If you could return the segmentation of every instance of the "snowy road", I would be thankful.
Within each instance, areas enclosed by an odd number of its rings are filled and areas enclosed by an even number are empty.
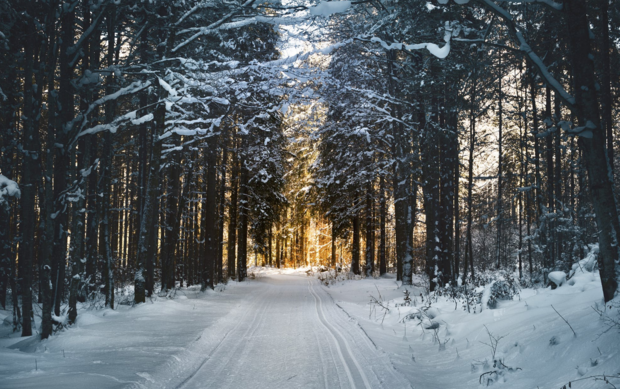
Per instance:
[[[220,290],[200,293],[197,286],[180,290],[174,299],[158,297],[138,306],[121,305],[115,309],[84,309],[79,312],[77,324],[41,342],[37,335],[22,339],[6,325],[0,328],[0,388],[93,388],[102,389],[131,388],[184,389],[207,388],[409,388],[410,384],[393,367],[387,354],[377,349],[361,327],[338,306],[316,278],[307,277],[303,272],[286,270],[281,274],[275,269],[261,274],[257,279],[241,283],[231,282]]]
[[[204,336],[208,338],[203,344],[193,346],[194,361],[187,363],[178,363],[172,367],[173,374],[162,371],[160,377],[154,376],[147,383],[147,387],[188,389],[199,388],[385,388],[410,388],[409,383],[394,370],[386,354],[378,350],[358,325],[347,316],[333,301],[326,291],[316,280],[297,276],[271,275],[255,280],[251,297],[243,301],[241,309],[237,309],[216,325],[205,330]]]
[[[392,276],[334,283],[328,288],[321,285],[316,278],[305,276],[303,269],[251,269],[259,278],[240,283],[233,282],[202,294],[197,286],[179,289],[174,299],[155,296],[144,305],[118,305],[115,310],[84,307],[79,313],[77,323],[44,341],[35,336],[22,338],[8,326],[0,326],[0,389],[24,388],[151,389],[241,388],[245,389],[298,388],[411,388],[410,382],[423,389],[478,388],[481,374],[490,369],[484,364],[490,357],[487,330],[503,339],[498,351],[507,365],[516,368],[498,377],[511,389],[552,388],[560,387],[574,380],[573,388],[603,388],[598,381],[580,379],[618,373],[620,335],[614,331],[601,335],[600,317],[592,308],[603,296],[596,273],[584,273],[574,278],[575,284],[555,289],[522,289],[518,299],[501,302],[500,308],[469,314],[451,300],[433,299],[432,306],[433,321],[443,323],[435,334],[443,346],[416,320],[403,321],[404,317],[419,312],[421,299],[405,307],[403,290]],[[390,309],[388,313],[369,309],[369,295],[381,299]],[[553,309],[557,309],[575,329],[577,337]],[[417,287],[411,290],[411,296],[419,296],[424,289]]]

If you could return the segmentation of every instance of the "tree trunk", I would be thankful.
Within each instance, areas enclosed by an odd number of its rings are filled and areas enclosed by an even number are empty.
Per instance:
[[[562,184],[562,169],[561,164],[562,160],[561,153],[561,137],[560,130],[558,128],[553,135],[554,141],[554,151],[555,165],[554,169],[555,173],[554,182],[554,209],[557,213],[557,217],[554,220],[554,236],[555,238],[553,242],[554,250],[554,258],[561,263],[562,259],[562,251],[563,239],[562,228],[560,227],[558,217],[562,216],[563,211]],[[560,103],[559,98],[555,97],[555,117],[556,121],[562,121]]]
[[[439,170],[439,148],[438,129],[431,125],[424,127],[424,133],[420,136],[424,139],[421,145],[422,150],[423,182],[422,186],[424,201],[424,207],[426,219],[426,272],[430,280],[435,280],[430,283],[431,292],[437,287],[443,285],[443,278],[439,272],[439,264],[441,260],[440,256],[443,256],[441,244],[441,234],[438,228],[441,221],[439,210],[440,191]],[[432,112],[432,121],[437,123],[436,110],[438,104],[434,103],[431,108]]]
[[[367,182],[366,197],[366,207],[365,211],[366,215],[366,248],[365,252],[366,270],[366,277],[372,277],[374,270],[374,261],[373,238],[372,230],[373,228],[372,218],[373,202],[372,185],[372,181]]]
[[[219,195],[218,222],[218,257],[217,261],[218,271],[218,276],[217,283],[225,281],[223,274],[223,263],[224,241],[224,223],[226,203],[226,174],[228,167],[228,153],[227,142],[224,142],[223,147],[221,168],[220,191]]]
[[[409,156],[409,148],[406,139],[402,133],[402,127],[395,123],[392,124],[393,136],[393,143],[392,148],[396,161],[394,165],[393,185],[395,216],[397,279],[402,280],[403,285],[411,285],[412,281],[411,277],[412,271],[412,259],[410,255],[409,216],[409,199],[407,191],[410,185],[411,178],[408,164],[405,158]],[[391,95],[395,95],[395,89],[393,82],[395,53],[390,50],[387,54],[388,61],[387,65],[388,81],[388,87]]]
[[[617,244],[620,231],[620,226],[615,198],[613,191],[613,180],[610,170],[609,160],[605,143],[606,135],[603,128],[601,128],[594,65],[590,58],[590,49],[591,41],[589,37],[590,32],[587,17],[586,3],[580,0],[567,0],[564,4],[567,17],[569,44],[569,57],[572,64],[575,96],[574,111],[578,119],[579,125],[592,127],[592,139],[580,137],[579,144],[583,151],[584,160],[588,173],[590,193],[596,216],[597,227],[599,231],[599,254],[598,259],[604,298],[606,302],[614,298],[618,287],[618,255]]]
[[[554,212],[554,186],[555,182],[554,175],[553,148],[553,137],[550,131],[553,124],[551,117],[551,90],[548,86],[546,89],[545,122],[547,131],[546,138],[546,153],[547,175],[547,214]],[[546,221],[547,229],[546,252],[545,256],[547,260],[546,266],[549,270],[555,265],[555,255],[554,246],[555,242],[554,235],[554,222],[547,216]]]
[[[54,153],[53,148],[47,146],[45,152],[46,158],[45,171],[41,170],[41,175],[45,177],[44,198],[40,199],[44,205],[42,211],[44,219],[45,230],[40,242],[42,246],[40,262],[42,295],[42,310],[41,339],[47,339],[53,332],[52,311],[54,302],[51,284],[52,278],[52,250],[54,243],[54,221],[52,216],[55,211],[54,206],[54,193],[52,180],[54,169]],[[56,117],[56,107],[55,74],[57,59],[57,49],[49,53],[47,66],[48,110],[48,118]],[[46,145],[53,145],[55,141],[55,122],[48,119]],[[55,23],[48,23],[49,45],[57,45]],[[48,21],[56,20],[56,1],[51,1],[48,10]]]
[[[272,237],[273,239],[272,232],[272,225],[270,224],[268,232],[268,265],[271,266],[273,265],[272,260]]]
[[[24,25],[24,65],[23,118],[23,134],[24,144],[22,168],[21,193],[21,221],[20,225],[21,239],[19,255],[19,276],[22,288],[22,336],[32,336],[32,269],[34,261],[35,215],[35,199],[38,176],[37,166],[38,146],[35,141],[35,129],[33,123],[34,118],[33,111],[33,82],[34,42],[35,38],[32,26],[29,19]],[[16,295],[17,290],[12,287],[12,292]]]
[[[239,211],[238,252],[238,261],[237,265],[238,269],[238,281],[243,281],[247,275],[247,244],[248,222],[248,194],[247,190],[248,178],[248,171],[241,160],[241,174],[239,194]]]
[[[99,181],[99,221],[101,225],[99,237],[99,251],[104,263],[102,274],[103,290],[105,297],[105,305],[114,308],[114,284],[113,261],[110,244],[110,221],[109,216],[110,212],[112,168],[112,134],[106,131],[103,136],[103,143],[102,158]],[[106,54],[108,66],[113,66],[115,62],[114,57],[114,48],[116,47],[115,36],[115,28],[116,10],[113,5],[109,11],[107,30],[108,36],[108,50]],[[116,111],[116,102],[112,100],[105,103],[105,117],[106,123],[111,123],[115,117]],[[106,94],[111,94],[113,90],[114,76],[111,74],[106,77]]]
[[[357,213],[352,217],[353,231],[352,255],[351,264],[351,273],[357,275],[361,274],[360,269],[360,224],[359,217]]]
[[[217,216],[216,190],[216,168],[217,156],[216,152],[218,145],[217,136],[211,136],[208,142],[205,150],[207,161],[206,204],[204,205],[206,214],[204,230],[205,252],[202,273],[202,284],[201,289],[203,292],[207,288],[214,289],[214,268],[217,258],[217,245],[219,244],[216,224],[218,219]]]
[[[606,149],[610,167],[612,174],[612,178],[615,171],[614,162],[614,148],[613,143],[614,139],[613,128],[613,101],[611,90],[611,67],[610,52],[612,48],[610,41],[609,26],[609,0],[599,0],[594,3],[599,6],[600,18],[594,18],[595,25],[598,24],[598,32],[600,39],[600,62],[601,70],[600,74],[601,86],[600,96],[601,104],[601,130],[605,133],[606,141]]]
[[[228,269],[227,276],[232,279],[236,278],[236,256],[237,234],[237,225],[238,203],[237,195],[238,191],[238,182],[239,170],[236,151],[233,151],[231,162],[232,167],[230,180],[231,190],[229,209],[228,240],[227,255]],[[236,143],[234,139],[232,143]],[[235,145],[233,149],[237,146]]]
[[[465,261],[464,267],[463,280],[467,278],[468,264],[471,268],[471,281],[473,284],[475,274],[473,260],[473,242],[472,235],[473,213],[473,174],[474,156],[476,141],[476,120],[477,112],[476,108],[477,90],[477,66],[475,66],[474,71],[472,91],[470,99],[469,128],[468,184],[467,189],[467,210],[466,233],[466,238]]]
[[[533,125],[532,132],[534,144],[535,176],[535,195],[536,217],[536,224],[538,227],[541,245],[545,243],[546,237],[546,233],[543,222],[541,220],[543,213],[543,196],[541,172],[540,164],[541,156],[538,134],[539,127],[538,116],[536,101],[537,90],[536,89],[536,83],[534,75],[530,74],[532,111],[533,121]]]
[[[281,237],[279,225],[279,221],[276,227],[276,252],[275,250],[276,258],[276,264],[277,268],[281,268]]]
[[[75,11],[71,10],[63,14],[61,21],[62,37],[59,56],[60,75],[59,88],[59,111],[56,124],[56,143],[64,146],[58,148],[54,170],[54,193],[57,215],[55,219],[55,243],[53,249],[53,262],[54,278],[53,278],[55,314],[60,316],[60,307],[64,294],[64,285],[67,254],[67,227],[68,223],[66,195],[67,185],[67,169],[70,164],[69,134],[67,132],[67,125],[74,117],[74,100],[72,82],[73,69],[69,62],[68,49],[73,41],[74,31]]]
[[[454,153],[454,160],[452,161],[454,165],[454,193],[453,197],[454,203],[453,202],[454,218],[454,257],[453,280],[457,286],[460,273],[460,228],[461,230],[460,221],[460,200],[459,196],[460,188],[460,167],[459,144],[457,128],[455,125],[454,129],[455,133]]]
[[[503,227],[503,205],[502,201],[503,191],[503,165],[502,161],[503,153],[503,102],[502,79],[503,73],[501,72],[502,60],[500,53],[500,71],[498,83],[499,99],[498,103],[499,107],[499,111],[498,118],[499,122],[498,137],[498,174],[497,211],[497,229],[496,252],[496,268],[499,269],[501,265],[502,229]]]
[[[168,181],[165,231],[164,242],[161,255],[162,273],[162,291],[175,288],[175,251],[179,236],[179,210],[183,209],[179,207],[180,177],[181,170],[180,161],[180,155],[176,155],[172,160],[169,169],[169,177]],[[173,143],[177,144],[178,140],[174,134]]]
[[[386,241],[386,217],[387,211],[385,191],[385,180],[383,175],[381,175],[380,180],[380,247],[379,251],[380,269],[380,275],[387,274]],[[335,245],[332,250],[335,254]]]

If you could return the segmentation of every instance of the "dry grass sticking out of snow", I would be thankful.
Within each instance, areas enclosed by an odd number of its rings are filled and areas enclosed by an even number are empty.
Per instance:
[[[447,296],[427,296],[424,280],[417,276],[414,280],[414,286],[405,288],[393,278],[389,277],[333,284],[326,288],[338,305],[360,325],[377,346],[387,353],[397,369],[411,380],[415,387],[428,389],[459,388],[472,388],[494,386],[516,389],[547,388],[562,388],[570,382],[572,388],[609,388],[620,387],[620,326],[614,326],[613,318],[620,318],[618,301],[604,305],[599,275],[593,268],[591,258],[586,258],[574,267],[571,278],[559,288],[523,289],[510,300],[498,301],[493,310],[485,306],[476,313],[468,313],[464,307]]]

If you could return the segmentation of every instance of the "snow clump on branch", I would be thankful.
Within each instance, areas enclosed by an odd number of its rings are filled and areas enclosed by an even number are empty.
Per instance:
[[[14,181],[13,181],[1,174],[0,175],[0,206],[4,206],[8,201],[8,197],[14,197],[19,198],[21,193],[19,189],[18,184]]]
[[[315,6],[310,8],[311,15],[316,16],[329,16],[336,13],[342,13],[348,10],[351,5],[351,1],[333,1],[329,2],[321,2]]]

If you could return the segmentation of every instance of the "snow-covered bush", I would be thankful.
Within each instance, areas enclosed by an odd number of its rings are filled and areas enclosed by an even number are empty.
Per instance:
[[[476,313],[480,311],[482,294],[482,289],[471,284],[465,284],[456,286],[448,285],[438,289],[434,292],[436,296],[445,296],[449,301],[453,301],[455,304],[455,311],[460,306],[465,311],[472,313]]]
[[[403,306],[410,306],[412,302],[412,300],[410,296],[410,293],[408,289],[405,289],[404,292],[404,299]]]
[[[548,278],[550,283],[552,287],[552,289],[554,289],[561,286],[565,284],[567,279],[566,273],[562,271],[553,271],[548,274]]]
[[[494,271],[479,274],[476,278],[475,283],[468,283],[460,285],[449,285],[436,289],[433,293],[435,297],[442,296],[455,303],[455,310],[460,306],[463,310],[472,313],[479,313],[485,306],[493,310],[497,306],[497,302],[503,300],[511,300],[515,296],[519,294],[520,286],[518,279],[510,273]]]
[[[598,264],[597,259],[599,251],[599,247],[597,243],[589,245],[589,250],[584,259],[581,260],[573,264],[568,276],[568,281],[575,276],[581,274],[590,273],[598,271]]]
[[[497,307],[498,301],[507,300],[512,300],[514,296],[518,295],[520,290],[517,282],[510,276],[503,280],[498,280],[492,283],[490,287],[490,293],[486,304],[489,309],[493,309]]]
[[[348,280],[357,280],[361,279],[361,276],[352,273],[348,271],[340,271],[332,269],[328,269],[327,271],[321,271],[316,273],[312,273],[320,280],[320,282],[326,286],[328,286]]]
[[[478,274],[476,281],[476,292],[479,293],[481,306],[486,308],[493,309],[497,306],[498,301],[507,300],[512,300],[520,291],[520,283],[517,277],[511,273],[504,271],[495,271]]]

